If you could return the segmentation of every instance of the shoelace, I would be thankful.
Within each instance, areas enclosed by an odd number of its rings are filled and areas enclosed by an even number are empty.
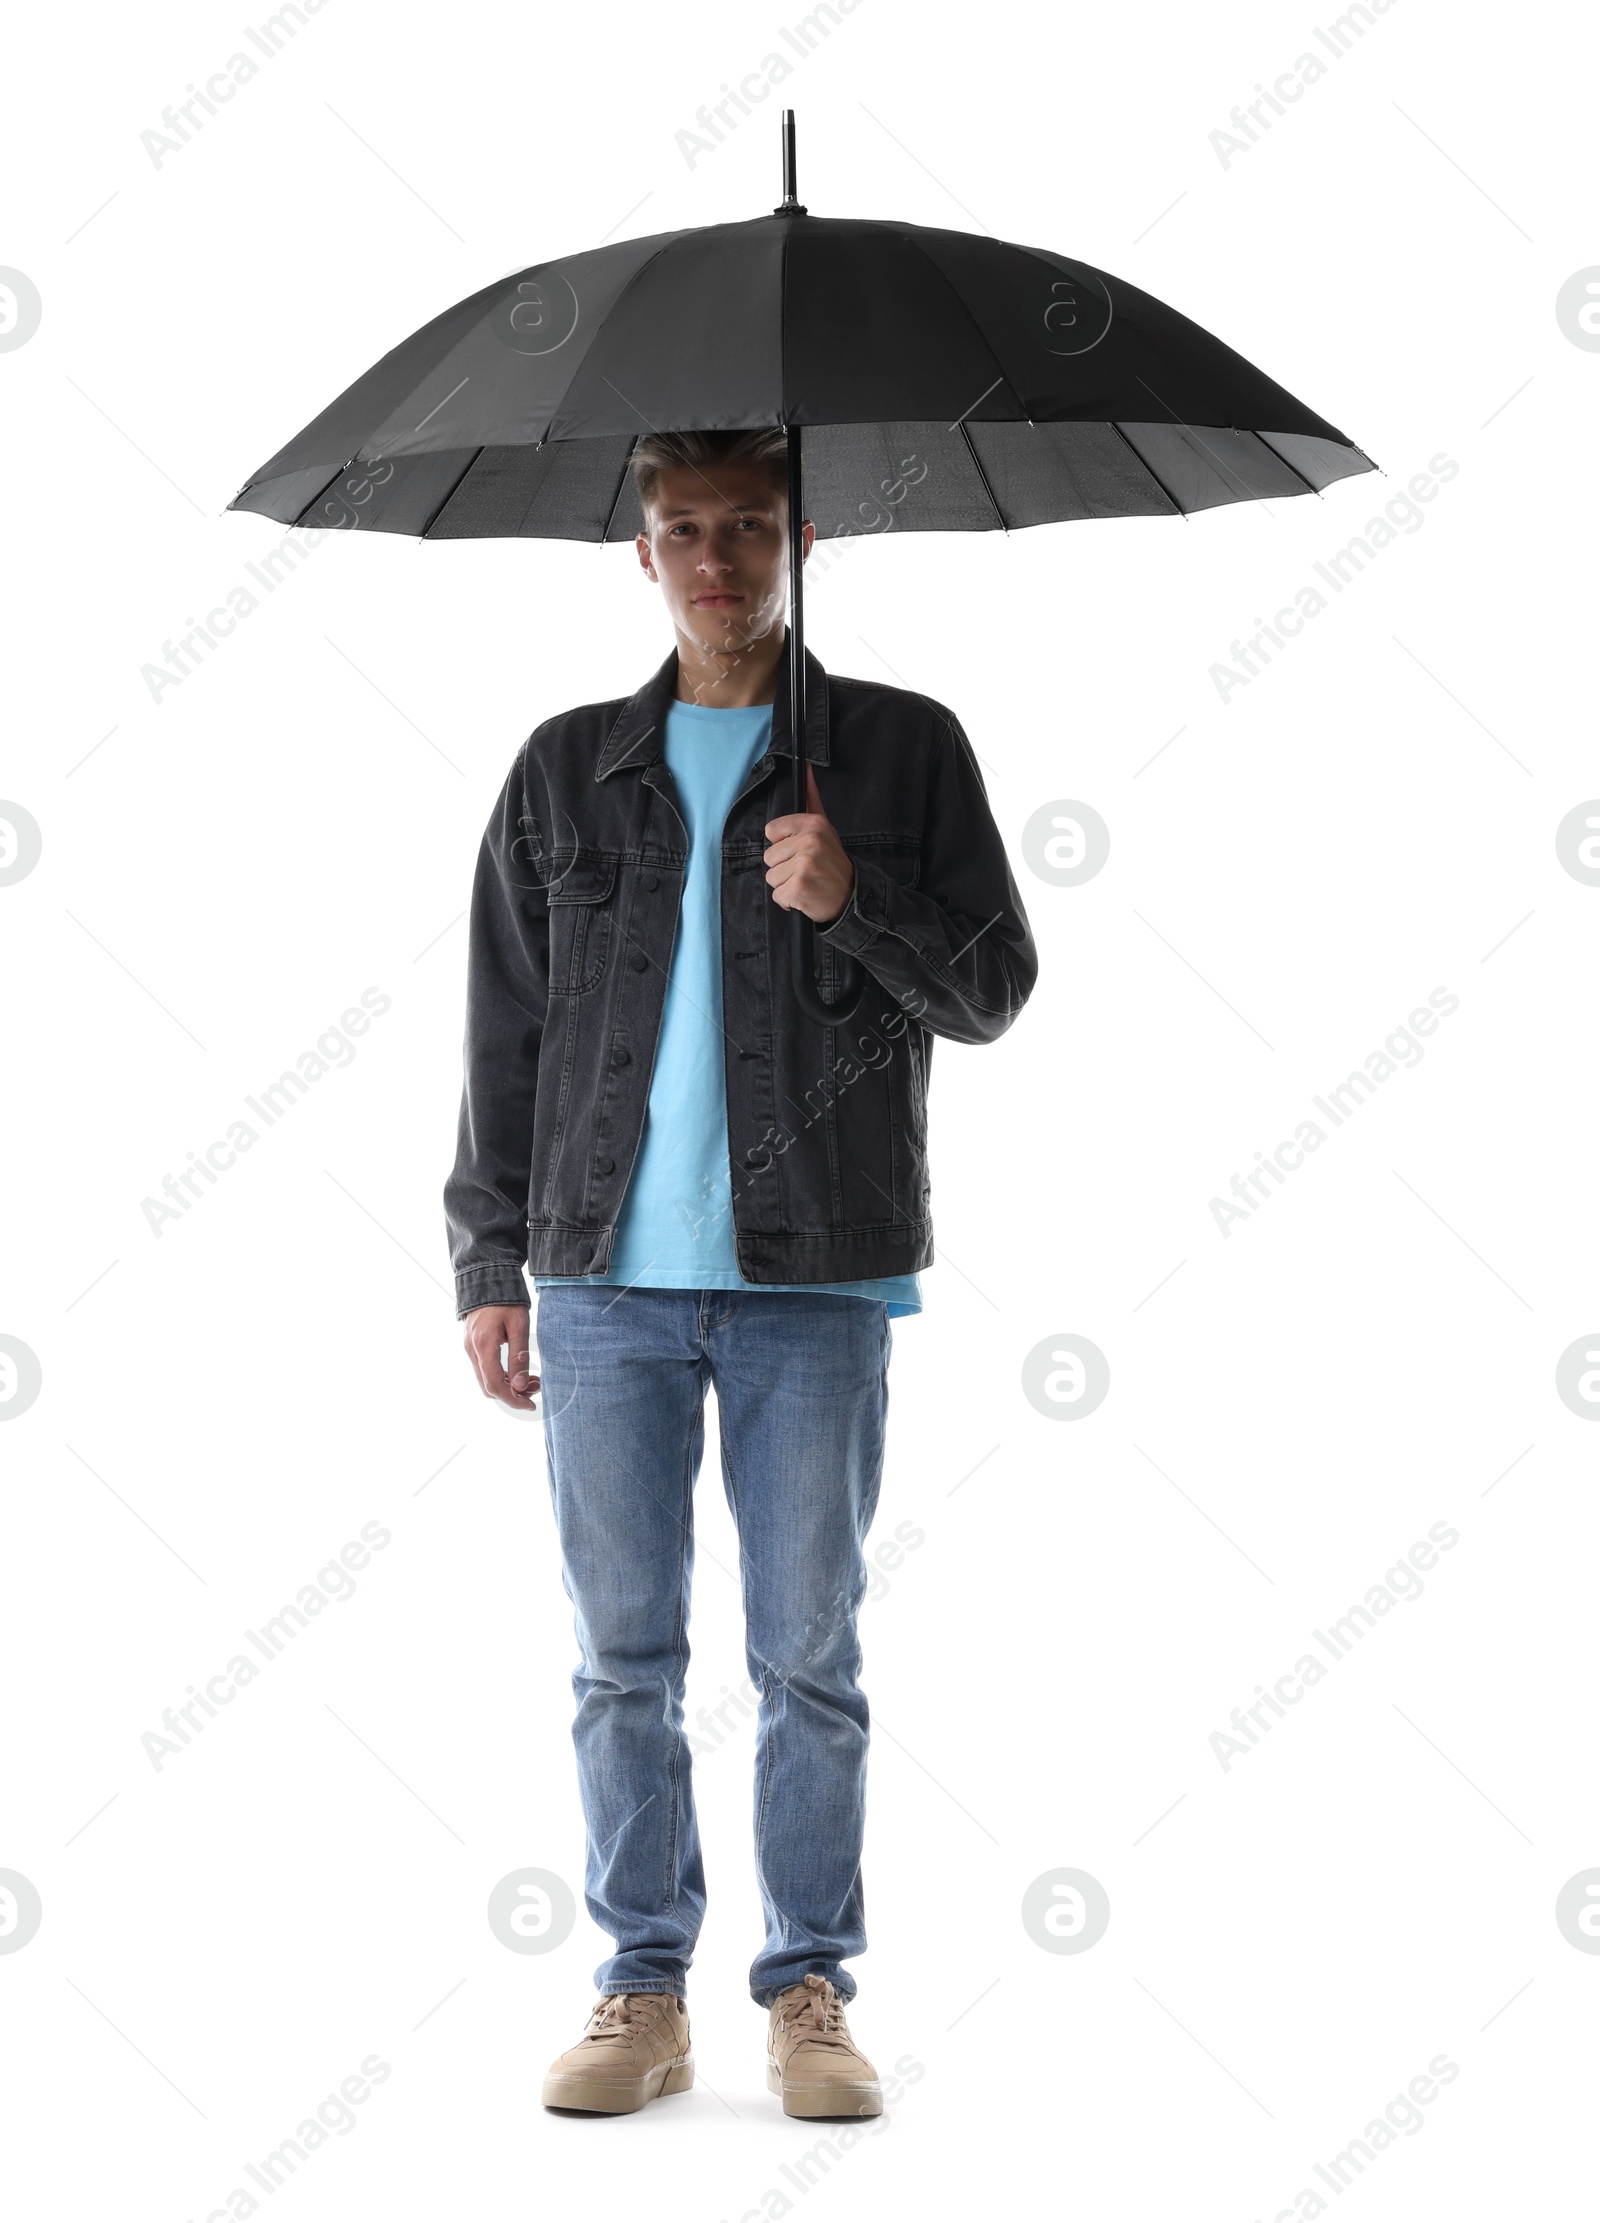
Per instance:
[[[597,2004],[582,2042],[598,2046],[629,2045],[631,2029],[635,2026],[648,2026],[660,2010],[658,1994],[610,1994]]]
[[[782,2027],[795,2033],[796,2050],[803,2046],[817,2045],[855,2050],[846,2026],[842,2003],[829,1980],[812,1975],[805,1978],[806,1996],[779,2005],[779,2020]]]

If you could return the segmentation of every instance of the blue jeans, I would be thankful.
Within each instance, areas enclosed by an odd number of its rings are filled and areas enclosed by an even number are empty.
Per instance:
[[[617,1948],[595,1973],[599,1990],[684,1993],[706,1900],[683,1711],[693,1545],[692,1502],[703,1447],[705,1386],[715,1383],[725,1493],[738,1530],[749,1675],[760,1693],[754,1795],[755,1858],[767,1937],[749,1972],[752,1996],[764,2006],[815,1971],[852,1999],[856,1986],[840,1962],[865,1948],[861,1862],[869,1714],[860,1686],[856,1617],[867,1579],[863,1547],[880,1491],[891,1339],[885,1302],[840,1294],[573,1286],[538,1291],[536,1340],[551,1491],[579,1646],[574,1737],[587,1834],[586,1905]]]

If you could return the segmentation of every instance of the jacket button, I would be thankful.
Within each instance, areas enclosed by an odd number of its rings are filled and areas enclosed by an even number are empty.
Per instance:
[[[648,959],[644,953],[636,952],[630,959],[631,968],[637,971],[643,971],[647,967]]]
[[[614,1170],[614,1160],[609,1157],[602,1157],[597,1162],[597,1171],[603,1175],[610,1175]]]
[[[614,1048],[612,1055],[612,1064],[616,1067],[625,1067],[630,1061],[630,1052],[620,1045]]]
[[[756,1165],[762,1156],[762,1148],[758,1145],[754,1145],[747,1149],[745,1156],[745,1162],[750,1165]]]
[[[564,886],[562,880],[556,879],[548,883],[547,891],[548,895],[558,895]]]
[[[652,873],[645,877],[644,885],[647,892],[655,892],[660,885],[658,876]]]

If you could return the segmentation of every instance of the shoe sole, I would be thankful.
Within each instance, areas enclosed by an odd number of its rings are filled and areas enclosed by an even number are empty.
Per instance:
[[[769,2059],[767,2067],[767,2085],[769,2092],[781,2096],[785,2114],[794,2117],[848,2119],[881,2114],[883,2109],[882,2087],[877,2083],[804,2083],[786,2084],[778,2066]]]
[[[695,2078],[692,2055],[677,2063],[663,2063],[643,2078],[611,2079],[551,2074],[543,2081],[542,2103],[545,2107],[606,2114],[636,2111],[655,2098],[691,2089]]]

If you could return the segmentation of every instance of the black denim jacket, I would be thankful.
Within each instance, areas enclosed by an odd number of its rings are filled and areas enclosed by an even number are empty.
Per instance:
[[[985,1044],[1012,1025],[1037,979],[1036,949],[970,743],[951,712],[912,691],[828,675],[808,650],[807,747],[825,809],[856,869],[851,901],[816,937],[821,993],[835,993],[835,951],[855,955],[870,978],[852,1019],[826,1027],[801,1014],[789,983],[789,914],[774,902],[764,874],[765,823],[790,810],[791,731],[781,666],[769,745],[728,814],[722,838],[722,1016],[734,1241],[740,1276],[751,1284],[845,1281],[908,1273],[932,1264],[926,1109],[932,1037]],[[633,697],[576,708],[541,724],[519,750],[482,841],[471,902],[464,1087],[456,1159],[444,1193],[459,1316],[482,1305],[527,1305],[524,1259],[536,1275],[604,1274],[642,1134],[689,845],[661,744],[678,672],[676,650]]]

